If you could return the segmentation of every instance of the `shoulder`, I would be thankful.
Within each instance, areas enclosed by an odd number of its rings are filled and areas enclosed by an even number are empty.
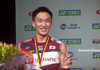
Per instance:
[[[35,40],[32,38],[25,40],[20,42],[19,44],[21,45],[27,43],[31,43]]]
[[[33,43],[34,39],[32,37],[31,39],[25,40],[19,43],[19,46],[20,48],[29,49],[33,46]]]
[[[65,43],[56,38],[52,37],[51,37],[50,41],[50,45],[52,45],[57,46],[55,47],[61,51],[66,51],[67,47]]]
[[[52,37],[51,38],[51,42],[53,42],[57,44],[62,44],[62,40],[61,42],[59,39]]]

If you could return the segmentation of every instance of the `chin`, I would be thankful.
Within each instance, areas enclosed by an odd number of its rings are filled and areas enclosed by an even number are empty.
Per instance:
[[[47,33],[42,33],[39,35],[43,36],[47,36],[49,34]]]

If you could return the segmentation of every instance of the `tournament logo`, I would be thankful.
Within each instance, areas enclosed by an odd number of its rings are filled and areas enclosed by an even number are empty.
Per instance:
[[[92,29],[100,29],[100,23],[93,23],[92,25]]]
[[[81,38],[68,38],[64,39],[58,39],[66,43],[66,45],[72,45],[81,44]]]
[[[93,52],[93,57],[94,59],[98,59],[99,58],[100,60],[100,52]]]
[[[75,10],[59,10],[59,16],[81,16],[81,10],[77,9],[73,9]]]
[[[27,31],[35,31],[35,28],[31,25],[24,25],[24,30]]]
[[[98,10],[97,9],[96,14],[100,15],[100,10]]]
[[[92,42],[94,44],[100,44],[100,39],[93,39]]]

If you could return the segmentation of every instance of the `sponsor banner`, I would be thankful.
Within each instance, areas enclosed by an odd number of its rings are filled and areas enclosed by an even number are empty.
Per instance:
[[[27,31],[35,31],[35,28],[31,25],[24,25],[24,30]]]
[[[58,39],[66,43],[66,45],[72,45],[81,44],[81,38],[67,38],[63,39]]]
[[[80,27],[76,24],[71,24],[73,23],[69,24],[66,24],[64,23],[60,25],[60,29],[62,30],[69,29],[80,29]]]
[[[98,59],[99,58],[100,60],[100,52],[93,52],[93,57],[94,59]]]
[[[100,29],[100,23],[93,23],[92,25],[92,29]]]
[[[77,9],[72,9],[74,10],[59,10],[59,16],[81,16],[81,10]]]
[[[16,0],[16,44],[18,45],[20,41],[26,40],[35,36],[35,34],[32,34],[35,32],[35,28],[30,24],[32,21],[32,12],[39,7],[43,6],[43,5],[47,7],[52,11],[54,19],[53,17],[54,22],[53,20],[54,23],[49,34],[52,37],[57,37],[57,39],[62,39],[60,40],[66,43],[66,44],[69,48],[69,53],[71,56],[71,60],[72,58],[73,63],[71,67],[72,70],[76,70],[80,68],[80,65],[82,66],[81,68],[84,70],[84,68],[88,70],[93,70],[91,69],[95,68],[95,70],[98,70],[98,67],[96,66],[100,65],[99,60],[99,53],[92,53],[95,52],[100,52],[100,48],[99,50],[100,44],[100,37],[99,39],[100,31],[99,33],[100,27],[100,8],[99,6],[100,0],[96,0],[92,1],[88,0],[69,0],[70,1],[64,0],[65,1],[57,0],[43,0],[41,4],[41,0]],[[50,58],[46,57],[43,60],[44,63],[42,64],[46,63],[45,61],[49,60],[48,62],[48,66],[50,62],[51,64],[50,59],[51,61],[55,61],[55,58]],[[83,54],[86,59],[91,58],[94,60],[86,60],[83,58]],[[38,49],[40,53],[43,49],[44,48],[40,47]],[[48,48],[50,49],[53,50],[56,48],[52,46]],[[28,47],[24,48],[27,49],[31,49]],[[49,55],[51,56],[54,54],[52,53]],[[33,60],[37,61],[37,58],[36,58]],[[28,34],[30,33],[28,32],[34,32],[32,33]],[[52,2],[56,2],[57,3],[54,3]],[[52,5],[50,4],[52,3]],[[91,56],[90,54],[91,52]],[[43,55],[45,56],[45,54]],[[79,67],[77,67],[78,65]],[[86,54],[88,55],[85,55]],[[89,67],[91,68],[88,68]]]

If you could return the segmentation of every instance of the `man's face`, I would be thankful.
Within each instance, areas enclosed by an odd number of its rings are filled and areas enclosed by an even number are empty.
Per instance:
[[[35,19],[32,23],[32,24],[36,29],[36,33],[43,36],[48,35],[48,33],[52,24],[52,19],[50,15],[46,12],[42,12],[38,13],[36,17],[35,18]]]

